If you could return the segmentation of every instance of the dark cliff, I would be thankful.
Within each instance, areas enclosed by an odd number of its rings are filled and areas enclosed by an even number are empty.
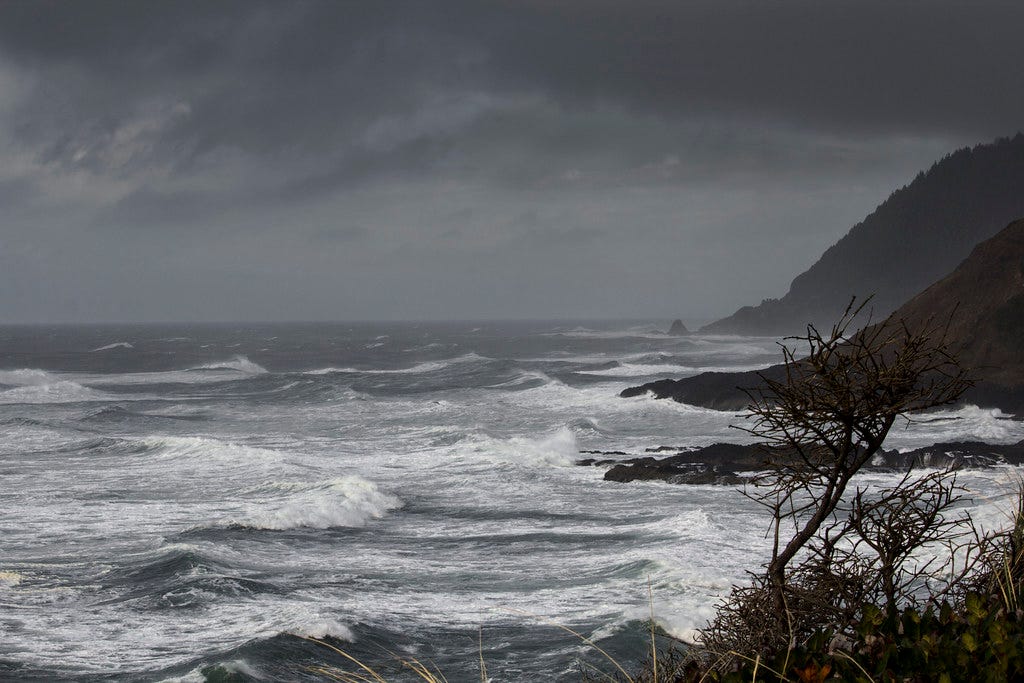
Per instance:
[[[787,294],[783,298],[766,300],[759,305],[742,308],[733,315],[705,326],[701,332],[761,335],[781,335],[801,332],[808,322],[825,327],[840,315],[851,296],[864,297],[874,294],[872,302],[875,319],[882,319],[906,300],[954,268],[976,244],[994,235],[1003,226],[1024,214],[1024,134],[961,150],[942,159],[908,185],[898,190],[822,255],[818,262],[794,279]]]
[[[1024,222],[1023,218],[1012,223],[993,237],[977,245],[957,268],[908,301],[891,314],[890,320],[903,321],[912,329],[918,329],[949,320],[947,339],[963,366],[970,369],[977,385],[969,391],[964,400],[1019,413],[1024,412]],[[718,409],[740,409],[746,405],[746,396],[738,387],[751,388],[759,383],[759,372],[707,373],[680,380],[663,380],[625,390],[622,396],[631,396],[650,391],[658,397]],[[782,378],[782,366],[774,366],[760,373],[775,378]]]

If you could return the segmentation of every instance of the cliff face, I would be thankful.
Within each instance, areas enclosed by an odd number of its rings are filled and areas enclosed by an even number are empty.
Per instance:
[[[930,321],[945,321],[952,314],[948,330],[948,338],[956,349],[962,366],[973,368],[973,376],[982,382],[1002,387],[1024,387],[1024,220],[1017,220],[990,239],[978,245],[954,271],[929,287],[899,308],[890,316],[895,320],[903,320],[912,328],[920,328]]]
[[[977,245],[955,270],[925,289],[891,314],[890,321],[903,321],[912,329],[920,329],[948,322],[947,339],[963,366],[972,370],[971,376],[979,383],[967,393],[963,400],[1019,413],[1024,412],[1024,222],[1023,218],[1012,223],[993,237]],[[650,391],[658,397],[719,409],[739,409],[746,405],[747,398],[737,387],[752,387],[759,383],[758,373],[708,373],[681,380],[663,380],[623,391],[623,397]],[[776,379],[782,377],[782,367],[775,366],[759,373]]]
[[[1024,134],[1013,138],[958,151],[937,162],[932,168],[898,191],[822,255],[818,262],[794,279],[788,293],[780,299],[769,299],[756,306],[743,307],[731,316],[705,326],[700,332],[760,335],[779,335],[803,332],[808,321],[825,327],[838,317],[853,295],[861,299],[873,294],[874,319],[883,318],[915,294],[954,268],[980,242],[990,237],[1010,221],[1024,215]]]

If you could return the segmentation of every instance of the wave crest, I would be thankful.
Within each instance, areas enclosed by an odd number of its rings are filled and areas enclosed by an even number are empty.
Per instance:
[[[362,527],[372,520],[382,518],[387,512],[401,507],[403,503],[397,497],[381,492],[375,484],[361,477],[353,475],[314,483],[290,482],[268,482],[248,492],[262,494],[266,497],[258,503],[251,504],[240,519],[224,520],[228,526],[267,530],[283,530],[303,528],[324,529],[338,527]]]
[[[60,378],[49,372],[39,369],[17,369],[13,370],[0,370],[0,385],[17,386],[38,386],[55,383],[61,381]]]
[[[99,352],[117,349],[119,348],[128,349],[133,349],[134,347],[132,343],[126,342],[115,342],[91,350],[91,352]]]
[[[82,385],[74,381],[66,380],[55,374],[36,369],[19,369],[15,370],[0,371],[0,385],[14,387],[0,392],[0,404],[36,404],[69,403],[114,400],[113,396]]]
[[[573,465],[578,455],[578,447],[575,435],[569,427],[563,427],[550,434],[537,438],[515,437],[505,440],[488,438],[475,449],[489,458],[514,465],[566,467]]]
[[[244,355],[236,355],[229,360],[214,362],[190,368],[190,370],[197,371],[209,370],[224,371],[234,371],[249,375],[255,375],[268,374],[267,370]]]
[[[471,352],[463,355],[447,359],[423,362],[407,368],[387,369],[363,369],[352,367],[328,367],[307,371],[302,374],[311,375],[346,374],[421,374],[443,370],[456,365],[473,362],[490,362],[494,360]]]

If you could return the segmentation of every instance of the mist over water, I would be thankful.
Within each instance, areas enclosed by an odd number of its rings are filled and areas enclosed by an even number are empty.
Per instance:
[[[603,482],[603,469],[573,466],[580,450],[640,452],[661,445],[692,446],[751,439],[734,428],[741,416],[646,398],[619,399],[621,389],[650,379],[765,366],[779,359],[775,339],[729,337],[667,337],[652,323],[526,323],[21,327],[0,329],[0,678],[24,680],[204,680],[203,671],[216,664],[246,680],[305,680],[308,665],[333,661],[329,653],[297,636],[335,637],[351,652],[377,662],[387,659],[380,646],[435,662],[452,681],[476,678],[479,636],[489,673],[497,680],[574,679],[580,657],[599,663],[585,645],[550,623],[568,625],[628,660],[642,649],[650,583],[657,622],[674,634],[698,627],[712,614],[714,601],[763,559],[765,520],[733,488]],[[966,437],[1008,443],[1024,438],[1024,426],[999,412],[968,406],[895,428],[887,446],[907,448]],[[1015,472],[999,469],[962,475],[981,522],[998,525],[1010,506]]]

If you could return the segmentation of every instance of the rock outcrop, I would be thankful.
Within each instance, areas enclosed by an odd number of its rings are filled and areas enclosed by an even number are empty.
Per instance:
[[[673,321],[667,334],[673,336],[685,336],[690,334],[690,331],[679,318]]]
[[[673,484],[738,485],[748,482],[750,478],[737,472],[751,472],[763,469],[770,455],[777,457],[782,453],[757,444],[749,445],[717,443],[710,446],[688,450],[667,448],[646,449],[650,452],[677,451],[673,456],[658,458],[648,455],[624,459],[587,459],[578,461],[578,465],[610,466],[604,476],[604,480],[620,482],[643,481],[662,481]],[[878,471],[905,471],[911,467],[958,468],[986,468],[1001,464],[1024,465],[1024,441],[1006,445],[990,444],[974,441],[941,443],[902,453],[896,450],[882,450],[864,469]]]

